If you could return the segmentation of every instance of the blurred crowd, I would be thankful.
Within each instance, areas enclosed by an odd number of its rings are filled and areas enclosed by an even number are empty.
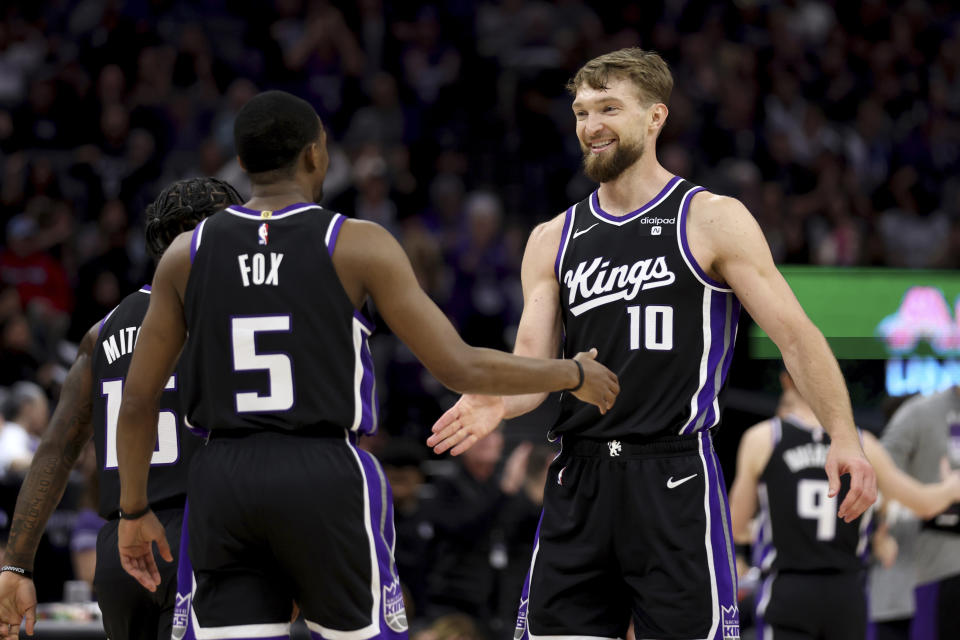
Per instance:
[[[345,214],[378,222],[395,234],[408,252],[421,283],[472,344],[509,349],[522,304],[518,273],[527,232],[595,188],[579,171],[581,156],[564,83],[584,61],[606,51],[636,45],[662,52],[677,81],[658,151],[666,168],[718,193],[741,198],[759,221],[778,263],[960,268],[960,9],[951,1],[674,0],[590,3],[580,0],[448,0],[437,2],[282,0],[271,2],[152,0],[53,0],[41,3],[5,2],[0,9],[0,220],[6,233],[0,255],[0,387],[6,388],[0,444],[1,473],[16,472],[21,449],[33,447],[43,428],[16,415],[25,393],[54,401],[80,336],[152,272],[142,241],[143,210],[164,185],[181,177],[215,174],[249,193],[232,148],[232,121],[239,107],[259,90],[281,88],[310,100],[328,128],[332,161],[323,203]],[[385,433],[420,441],[450,399],[407,349],[383,329],[374,344]],[[408,521],[398,496],[397,523],[439,546],[503,516],[530,524],[523,507],[512,513],[500,495],[526,495],[518,464],[503,460],[440,474],[479,511],[454,524],[439,517]],[[497,567],[498,576],[512,572],[512,524],[501,527],[457,565]],[[455,601],[459,592],[432,573],[404,571],[422,583],[410,586],[434,610],[475,610],[430,599],[431,590]],[[491,608],[510,589],[492,582],[486,597]],[[542,473],[542,451],[523,448],[534,472]],[[428,485],[440,503],[448,490],[439,480]],[[15,385],[35,382],[29,394]]]

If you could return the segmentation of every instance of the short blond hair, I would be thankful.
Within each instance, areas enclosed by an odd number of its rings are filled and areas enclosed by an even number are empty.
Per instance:
[[[579,88],[585,84],[596,90],[607,90],[610,77],[630,79],[639,91],[641,99],[649,103],[668,103],[673,87],[673,78],[669,67],[658,53],[635,47],[630,47],[607,53],[597,57],[584,64],[565,87],[574,97]]]

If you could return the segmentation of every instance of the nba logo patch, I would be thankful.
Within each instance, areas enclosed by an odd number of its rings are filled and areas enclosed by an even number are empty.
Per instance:
[[[656,236],[660,236],[662,231],[661,226],[657,225],[658,226],[653,226],[651,229],[651,235]]]
[[[407,631],[408,625],[402,591],[399,581],[395,579],[392,583],[383,587],[383,609],[384,621],[390,629],[396,632],[402,632]]]
[[[258,236],[259,240],[258,243],[260,246],[264,246],[268,244],[268,224],[265,222],[259,226],[258,231]]]

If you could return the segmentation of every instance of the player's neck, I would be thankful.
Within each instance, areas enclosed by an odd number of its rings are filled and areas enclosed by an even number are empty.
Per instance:
[[[627,214],[636,210],[646,204],[660,192],[673,175],[657,162],[654,148],[649,148],[637,161],[614,180],[601,183],[598,194],[603,210],[614,216]]]
[[[295,179],[251,185],[251,199],[243,205],[246,207],[255,210],[268,210],[275,211],[297,203],[312,202],[312,196],[308,188]]]

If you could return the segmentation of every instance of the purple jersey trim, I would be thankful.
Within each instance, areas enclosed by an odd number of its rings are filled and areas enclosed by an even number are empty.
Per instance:
[[[346,219],[346,217],[342,215],[338,215],[331,223],[332,227],[329,232],[329,239],[327,243],[329,255],[332,256],[335,248],[341,226]]]
[[[678,233],[680,237],[682,250],[688,262],[700,279],[707,284],[712,287],[726,291],[730,290],[729,286],[710,278],[696,261],[689,247],[686,230],[686,226],[687,216],[692,198],[697,192],[704,191],[703,187],[695,187],[685,195],[681,209],[678,222]]]
[[[634,211],[621,216],[615,216],[604,211],[600,205],[598,195],[599,189],[595,190],[591,196],[594,212],[600,217],[611,222],[620,223],[627,221],[640,216],[657,204],[681,179],[679,176],[673,176],[657,195],[641,207]]]
[[[569,241],[569,235],[572,224],[574,207],[572,205],[566,212],[560,241],[555,261],[555,271],[559,282],[561,279],[561,266],[562,258],[565,252],[566,247]]]

